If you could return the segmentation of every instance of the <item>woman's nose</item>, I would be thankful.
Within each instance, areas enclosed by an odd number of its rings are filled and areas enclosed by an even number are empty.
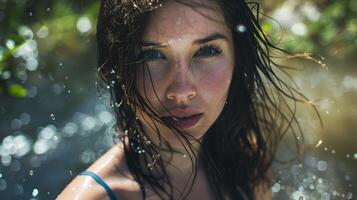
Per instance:
[[[192,99],[196,97],[197,93],[197,90],[192,73],[189,68],[179,67],[181,68],[175,70],[172,82],[170,83],[167,89],[166,94],[167,99],[172,100],[170,101],[175,101],[176,104],[189,104],[189,103]]]

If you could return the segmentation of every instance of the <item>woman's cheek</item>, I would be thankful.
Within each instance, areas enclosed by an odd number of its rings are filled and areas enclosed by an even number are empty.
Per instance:
[[[165,77],[166,72],[165,70],[165,66],[159,65],[154,63],[152,64],[148,64],[148,66],[147,67],[143,67],[141,71],[141,75],[139,77],[137,82],[140,89],[141,94],[145,97],[145,96],[149,98],[150,101],[153,101],[153,96],[155,96],[155,94],[154,89],[156,92],[160,91],[160,87],[162,84],[162,77]]]
[[[207,92],[212,92],[217,95],[218,94],[227,92],[229,87],[232,74],[233,68],[229,62],[222,60],[219,61],[202,63],[203,66],[198,67],[199,69],[199,82],[200,86],[203,90],[204,91],[200,91],[204,93]]]

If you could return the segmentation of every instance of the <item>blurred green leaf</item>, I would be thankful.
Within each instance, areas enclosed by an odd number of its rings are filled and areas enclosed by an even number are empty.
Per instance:
[[[9,94],[14,97],[25,97],[29,94],[28,93],[27,89],[26,89],[20,85],[16,84],[12,84],[8,89]]]

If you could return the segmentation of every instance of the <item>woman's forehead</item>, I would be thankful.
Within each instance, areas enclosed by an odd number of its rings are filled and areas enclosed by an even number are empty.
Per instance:
[[[144,35],[143,40],[155,41],[160,42],[167,42],[168,40],[172,40],[192,37],[193,38],[198,38],[203,37],[212,33],[220,33],[228,37],[229,30],[224,21],[222,13],[217,9],[212,7],[210,8],[197,7],[193,8],[187,5],[173,1],[168,1],[161,7],[151,13],[150,20]]]

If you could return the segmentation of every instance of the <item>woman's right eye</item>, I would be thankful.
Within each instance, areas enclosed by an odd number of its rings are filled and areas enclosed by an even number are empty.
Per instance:
[[[143,54],[143,59],[146,61],[151,61],[159,59],[164,59],[165,57],[160,51],[152,49],[148,50],[144,50],[142,54]]]

